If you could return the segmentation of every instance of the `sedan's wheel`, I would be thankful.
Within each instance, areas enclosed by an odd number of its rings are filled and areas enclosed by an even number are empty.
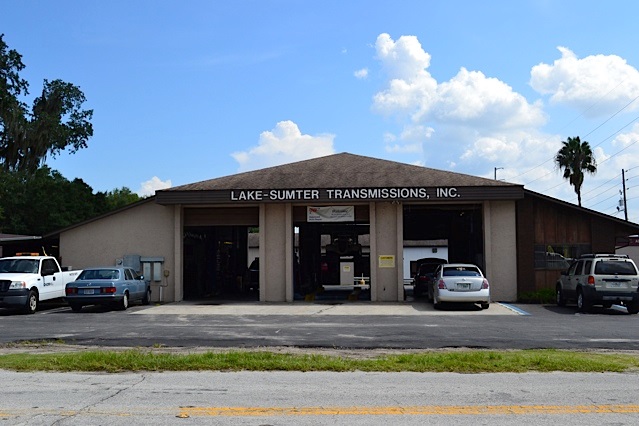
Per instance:
[[[149,305],[151,300],[151,289],[149,288],[147,288],[147,290],[144,297],[143,296],[142,303],[144,305]]]
[[[125,292],[123,295],[122,299],[120,302],[119,306],[120,310],[126,310],[129,306],[129,297],[128,292]]]
[[[482,303],[480,304],[481,308],[482,309],[488,309],[490,305],[489,303]]]
[[[35,290],[30,290],[28,294],[28,296],[26,304],[23,309],[23,312],[27,314],[34,314],[36,311],[38,307],[38,294]]]
[[[565,306],[566,304],[566,300],[564,296],[563,292],[560,286],[558,285],[556,288],[556,302],[558,306]]]
[[[82,309],[82,305],[75,304],[71,304],[70,307],[71,308],[73,312],[80,312]]]
[[[579,312],[587,312],[591,309],[591,305],[589,301],[588,302],[584,294],[582,289],[579,289],[577,293],[577,307]]]

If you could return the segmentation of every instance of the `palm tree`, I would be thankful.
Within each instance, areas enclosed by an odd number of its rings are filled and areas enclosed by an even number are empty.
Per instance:
[[[588,141],[581,142],[578,136],[573,138],[568,137],[566,141],[562,141],[563,146],[558,152],[555,157],[555,162],[559,168],[564,170],[563,177],[569,180],[569,184],[573,186],[578,198],[578,203],[581,208],[581,187],[583,183],[585,171],[591,174],[596,173],[597,167],[593,152]]]

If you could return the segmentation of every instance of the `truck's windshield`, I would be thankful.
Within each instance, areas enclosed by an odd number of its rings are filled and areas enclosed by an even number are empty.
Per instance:
[[[35,259],[0,259],[0,273],[37,273],[39,261]]]

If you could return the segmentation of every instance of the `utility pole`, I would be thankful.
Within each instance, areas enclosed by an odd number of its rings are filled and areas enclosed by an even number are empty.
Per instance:
[[[502,167],[495,167],[494,170],[494,180],[497,180],[497,170],[500,170],[504,168]]]
[[[625,220],[628,221],[627,201],[626,198],[626,188],[625,171],[626,170],[622,169],[622,178],[623,196],[623,200],[624,212]]]

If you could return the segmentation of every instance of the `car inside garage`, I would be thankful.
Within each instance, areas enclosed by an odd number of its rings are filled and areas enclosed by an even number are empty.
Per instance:
[[[404,241],[417,241],[448,240],[448,262],[474,263],[484,270],[485,266],[482,208],[481,204],[440,205],[434,206],[430,205],[408,204],[404,206],[404,216],[403,237]]]

